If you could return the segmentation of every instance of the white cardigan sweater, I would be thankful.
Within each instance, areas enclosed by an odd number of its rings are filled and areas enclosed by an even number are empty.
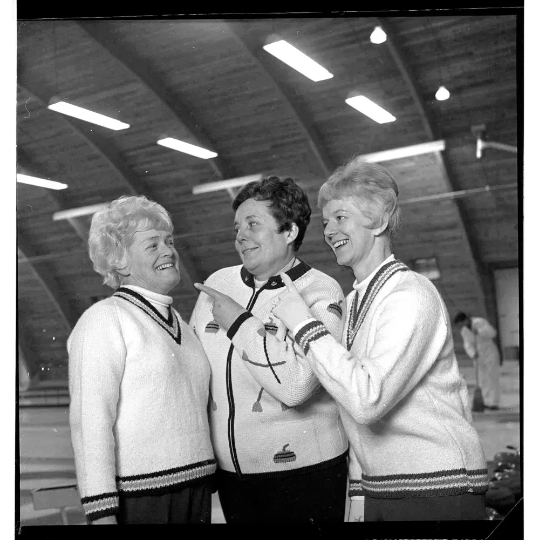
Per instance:
[[[319,383],[303,353],[281,321],[271,313],[273,302],[285,289],[280,276],[271,277],[263,287],[256,289],[253,276],[240,265],[218,270],[206,280],[205,284],[231,297],[248,311],[239,316],[227,332],[218,326],[211,313],[212,299],[201,292],[190,323],[203,345],[212,368],[210,420],[212,441],[220,469],[239,475],[257,475],[262,477],[285,476],[327,467],[344,458],[348,444],[335,402]],[[344,298],[341,288],[335,280],[302,261],[287,272],[306,300],[311,309],[335,336],[341,336]]]
[[[485,459],[477,432],[472,426],[466,384],[460,375],[454,353],[451,326],[445,305],[434,285],[426,278],[408,269],[400,262],[400,270],[393,273],[374,295],[372,285],[369,296],[372,302],[365,312],[363,321],[349,351],[332,336],[320,321],[310,319],[295,329],[295,339],[303,349],[321,383],[338,402],[343,422],[356,458],[351,459],[351,496],[364,492],[367,496],[380,498],[423,497],[486,492],[488,483]],[[343,341],[346,345],[352,300],[357,291],[361,301],[372,278],[388,262],[399,265],[392,255],[363,282],[354,284],[354,290],[347,298],[348,311]]]
[[[216,467],[210,440],[207,411],[210,371],[206,356],[198,340],[174,309],[164,317],[173,298],[134,287],[123,287],[110,297],[95,304],[82,315],[68,339],[71,437],[74,450],[78,484],[85,513],[90,521],[118,512],[118,492],[126,496],[157,494],[181,488],[182,484],[211,475]]]

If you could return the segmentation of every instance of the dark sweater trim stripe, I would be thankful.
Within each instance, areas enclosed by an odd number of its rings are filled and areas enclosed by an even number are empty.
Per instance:
[[[298,258],[299,264],[287,271],[286,274],[294,281],[301,277],[311,269],[310,265]],[[271,276],[264,286],[264,289],[277,289],[285,286],[280,276]],[[254,276],[242,266],[240,270],[241,281],[250,288],[254,288]]]
[[[310,343],[330,334],[323,324],[319,321],[310,321],[301,328],[296,335],[295,338],[296,343],[300,346],[306,356],[308,352],[310,347]]]
[[[138,475],[124,476],[116,476],[116,480],[124,482],[140,480],[147,479],[158,478],[163,476],[167,476],[185,471],[191,470],[210,465],[216,464],[216,459],[210,459],[187,465],[170,469],[158,471],[151,473],[142,474]]]
[[[91,522],[101,518],[110,516],[114,516],[119,514],[119,507],[115,507],[115,508],[106,509],[94,512],[90,512],[86,514],[86,516],[87,520]]]
[[[118,496],[118,492],[108,492],[101,494],[92,496],[84,497],[81,498],[81,503],[84,504],[103,500],[104,499],[117,497]]]
[[[470,476],[479,476],[486,475],[489,471],[485,469],[468,470],[464,468],[457,469],[445,470],[426,473],[382,475],[378,476],[372,476],[365,474],[362,475],[362,479],[367,481],[376,482],[407,480],[417,480],[443,477],[454,476],[459,476],[463,475]]]
[[[453,487],[416,490],[402,490],[380,491],[373,491],[366,489],[364,489],[365,496],[378,499],[419,498],[449,496],[460,495],[469,493],[478,494],[484,494],[488,490],[488,486],[475,487],[459,486]]]
[[[227,332],[227,336],[231,341],[237,332],[242,324],[248,319],[253,316],[251,313],[246,311],[239,315],[238,317],[232,324]]]
[[[243,479],[248,480],[256,480],[265,479],[282,478],[301,475],[323,470],[347,462],[348,450],[346,452],[334,458],[315,464],[295,469],[284,471],[278,471],[262,473],[242,473],[241,476],[235,473],[221,469],[218,469],[217,474],[230,477],[239,480]]]
[[[151,488],[125,491],[120,489],[119,496],[120,500],[146,496],[153,496],[162,495],[173,492],[192,487],[194,487],[208,483],[213,483],[215,472],[210,473],[210,474],[194,479],[162,486],[158,486]]]

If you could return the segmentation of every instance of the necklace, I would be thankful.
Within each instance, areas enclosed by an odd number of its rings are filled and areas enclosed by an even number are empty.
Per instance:
[[[376,295],[386,282],[396,273],[402,271],[408,271],[409,269],[405,264],[400,261],[395,259],[382,266],[368,284],[366,291],[358,308],[359,298],[359,294],[356,290],[352,303],[348,322],[346,340],[347,349],[350,350],[356,336],[369,308],[373,301]]]

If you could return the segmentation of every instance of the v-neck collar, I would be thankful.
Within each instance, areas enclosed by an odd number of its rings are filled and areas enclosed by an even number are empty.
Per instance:
[[[142,295],[130,289],[121,286],[114,294],[113,296],[126,300],[138,307],[143,311],[162,327],[174,340],[179,345],[181,345],[181,328],[179,322],[170,305],[168,312],[169,314],[167,319]]]

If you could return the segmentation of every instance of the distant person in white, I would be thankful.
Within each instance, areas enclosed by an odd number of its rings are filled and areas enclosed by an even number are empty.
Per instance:
[[[69,360],[70,422],[78,485],[86,518],[93,524],[140,524],[209,523],[211,516],[211,481],[216,465],[210,439],[207,411],[209,393],[210,365],[199,341],[172,306],[172,297],[167,293],[180,282],[179,257],[174,245],[172,219],[163,207],[142,197],[121,197],[93,216],[89,237],[89,251],[95,270],[105,278],[103,282],[116,291],[112,296],[93,305],[81,316],[68,341]]]
[[[500,401],[500,380],[499,375],[500,357],[497,345],[494,340],[497,334],[496,330],[491,326],[487,320],[481,317],[471,317],[463,312],[459,312],[454,319],[455,324],[459,327],[463,341],[464,348],[468,356],[478,363],[478,385],[481,390],[484,404],[487,409],[495,410],[499,409]]]

